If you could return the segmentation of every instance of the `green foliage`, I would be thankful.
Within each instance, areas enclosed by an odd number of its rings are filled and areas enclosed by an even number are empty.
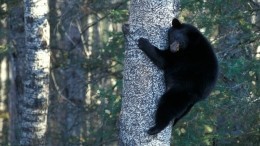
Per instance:
[[[1,46],[0,44],[0,56],[5,55],[6,55],[7,52],[8,54],[8,50],[6,46]]]
[[[124,40],[123,33],[117,29],[119,24],[127,20],[127,13],[126,9],[120,9],[115,9],[110,11],[111,13],[107,20],[114,25],[115,29],[113,30],[105,30],[103,33],[103,38],[100,46],[96,47],[96,53],[89,59],[84,62],[84,67],[87,71],[91,73],[95,73],[96,79],[94,79],[95,82],[91,84],[93,93],[94,101],[88,108],[91,111],[96,115],[101,122],[100,127],[96,128],[98,124],[92,123],[90,130],[90,135],[86,136],[84,144],[87,145],[108,145],[112,143],[117,143],[118,130],[117,123],[119,115],[121,102],[121,98],[120,94],[122,89],[122,74],[123,64]],[[103,84],[104,81],[108,83]]]
[[[121,23],[126,21],[128,17],[128,11],[126,10],[112,10],[111,13],[111,20],[115,23]]]

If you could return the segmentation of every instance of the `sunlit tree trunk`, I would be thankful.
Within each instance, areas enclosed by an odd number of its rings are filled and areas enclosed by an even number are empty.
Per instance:
[[[260,27],[260,22],[259,24],[260,20],[260,12],[259,10],[260,0],[255,0],[251,1],[251,3],[253,2],[254,3],[253,8],[253,9],[257,10],[256,11],[252,13],[252,17],[251,20],[254,25],[256,25],[255,29],[256,28],[257,30],[255,31],[258,31]],[[255,54],[255,58],[258,60],[260,60],[260,46],[258,42],[258,46],[257,44],[255,47],[256,48],[254,54]],[[259,84],[259,82],[255,82],[258,84]]]
[[[152,64],[150,60],[138,49],[137,40],[141,37],[147,38],[156,46],[160,48],[166,48],[167,44],[167,31],[171,24],[172,19],[177,15],[179,0],[132,0],[130,6],[130,12],[129,25],[125,25],[123,29],[126,39],[126,45],[123,78],[123,95],[120,122],[120,145],[135,146],[159,146],[170,145],[171,130],[171,126],[168,127],[160,133],[154,136],[149,136],[146,132],[154,123],[154,114],[158,100],[163,93],[165,89],[163,74],[156,66]]]
[[[45,145],[45,137],[47,126],[47,114],[49,91],[49,68],[50,64],[49,37],[50,36],[48,20],[47,19],[48,9],[48,5],[47,0],[24,0],[24,4],[25,12],[24,10],[25,30],[25,43],[26,47],[24,51],[25,55],[24,74],[19,82],[20,86],[18,85],[21,91],[21,102],[19,102],[20,129],[19,134],[19,145],[34,146],[38,146]]]
[[[8,70],[8,61],[7,57],[5,57],[1,60],[0,65],[0,81],[1,79],[0,86],[0,144],[7,144],[7,136],[8,138],[6,131],[8,123],[7,125],[7,115],[8,115],[6,102],[7,98],[7,94]]]
[[[8,99],[7,95],[8,85],[8,60],[7,56],[4,55],[6,49],[3,48],[7,47],[7,36],[5,35],[7,31],[7,23],[2,19],[0,22],[0,32],[4,35],[0,35],[0,48],[1,52],[0,63],[0,144],[5,145],[7,145],[8,135],[6,130],[8,129],[8,122],[7,124],[8,119],[8,115],[7,104],[6,100]],[[7,12],[7,6],[6,2],[1,1],[1,15],[3,12]]]

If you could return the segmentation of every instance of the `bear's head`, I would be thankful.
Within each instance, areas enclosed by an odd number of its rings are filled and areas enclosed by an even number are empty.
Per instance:
[[[168,33],[168,39],[170,47],[170,51],[173,53],[180,51],[185,50],[188,48],[192,48],[191,45],[195,45],[193,44],[202,36],[198,30],[193,26],[188,24],[182,23],[177,19],[175,17],[172,21],[172,26],[169,30]]]

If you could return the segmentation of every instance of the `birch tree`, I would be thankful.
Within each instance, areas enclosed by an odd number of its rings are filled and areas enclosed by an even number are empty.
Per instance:
[[[163,76],[163,72],[156,67],[143,53],[142,51],[138,49],[137,40],[142,37],[149,39],[151,43],[159,48],[166,48],[167,44],[167,30],[170,28],[172,19],[177,15],[179,0],[132,0],[130,6],[130,17],[127,25],[124,25],[123,29],[125,36],[126,44],[123,78],[123,95],[120,119],[120,145],[135,146],[161,146],[170,145],[171,130],[171,126],[168,127],[160,133],[154,136],[150,136],[147,134],[147,130],[154,125],[154,115],[157,103],[160,97],[164,92],[165,88]]]
[[[19,106],[20,125],[19,140],[19,145],[34,146],[38,146],[45,145],[45,137],[47,126],[47,113],[49,90],[49,68],[50,64],[49,37],[49,25],[47,19],[48,9],[48,5],[47,0],[24,0],[24,4],[25,12],[24,10],[25,30],[25,44],[26,46],[24,52],[25,52],[24,65],[24,73],[21,79],[17,79],[18,88],[21,92]]]

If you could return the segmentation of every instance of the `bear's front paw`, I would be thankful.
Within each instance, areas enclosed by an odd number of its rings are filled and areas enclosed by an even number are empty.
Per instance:
[[[149,40],[144,38],[140,38],[138,41],[138,47],[142,50],[143,50],[149,47],[150,45],[150,44]]]

